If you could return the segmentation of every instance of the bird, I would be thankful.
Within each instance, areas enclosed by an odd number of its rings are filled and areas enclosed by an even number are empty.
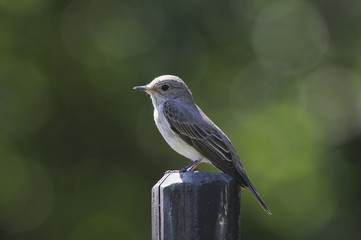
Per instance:
[[[210,163],[222,171],[232,176],[241,187],[249,190],[262,207],[267,214],[271,215],[271,212],[254,187],[247,175],[235,149],[226,134],[215,124],[211,121],[195,103],[191,92],[185,82],[179,77],[172,75],[163,75],[156,78],[148,84],[144,86],[137,86],[132,89],[143,91],[150,95],[154,109],[154,121],[160,133],[173,150],[187,158],[193,161],[179,172],[193,171],[201,163]]]

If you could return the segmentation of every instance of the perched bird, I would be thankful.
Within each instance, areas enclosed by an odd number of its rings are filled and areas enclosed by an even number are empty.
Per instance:
[[[154,118],[156,125],[166,142],[178,153],[192,160],[192,163],[179,171],[192,171],[202,162],[210,163],[224,172],[232,176],[239,183],[241,187],[248,189],[254,196],[263,208],[267,214],[272,214],[266,205],[247,176],[238,156],[231,142],[221,129],[214,124],[202,111],[194,102],[191,92],[183,81],[179,77],[171,75],[164,75],[154,79],[152,82],[145,86],[137,86],[132,89],[144,91],[150,95],[154,108]]]

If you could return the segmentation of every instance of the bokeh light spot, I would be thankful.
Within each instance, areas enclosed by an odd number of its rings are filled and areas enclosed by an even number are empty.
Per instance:
[[[323,132],[323,142],[334,144],[340,143],[348,138],[348,137],[353,136],[360,132],[360,125],[358,115],[358,101],[361,91],[361,86],[360,77],[356,74],[350,71],[337,67],[326,67],[318,70],[313,73],[301,84],[300,91],[300,104],[307,110],[321,123],[320,127]]]
[[[320,59],[324,54],[328,47],[328,33],[327,26],[324,21],[322,15],[311,5],[303,1],[276,1],[265,8],[259,15],[254,27],[252,35],[253,43],[254,48],[261,63],[268,69],[285,74],[298,74],[310,69],[318,63]]]
[[[7,59],[0,59],[0,116],[1,120],[0,129],[0,134],[12,138],[23,137],[36,131],[46,119],[48,115],[49,97],[47,80],[42,70],[37,67],[38,66],[30,61],[20,60],[7,56]]]
[[[0,160],[0,206],[11,203],[20,193],[25,192],[26,188],[26,181],[28,172],[23,162],[19,158],[15,157],[6,157],[2,156]]]
[[[78,0],[72,2],[64,13],[62,25],[62,35],[66,48],[72,56],[79,61],[85,63],[92,63],[100,58],[117,57],[124,58],[137,56],[144,53],[152,48],[158,40],[163,30],[164,20],[162,9],[157,1],[147,2],[124,2],[111,0],[101,1],[95,0],[90,2],[88,1]]]
[[[37,227],[47,218],[51,211],[53,206],[53,200],[54,196],[53,191],[52,182],[44,167],[33,161],[28,160],[18,156],[2,156],[0,159],[0,210],[0,229],[9,232],[19,232],[32,230]]]
[[[143,221],[139,221],[141,215],[144,219],[144,212],[150,211],[150,205],[143,204],[145,200],[150,202],[150,193],[151,185],[145,179],[141,178],[137,174],[126,172],[120,167],[125,165],[124,161],[129,161],[129,158],[125,159],[117,159],[117,164],[103,159],[88,159],[86,166],[82,166],[82,170],[75,169],[67,175],[68,184],[74,185],[74,191],[68,192],[68,196],[64,195],[65,208],[71,207],[74,211],[72,213],[73,222],[72,229],[68,239],[142,239],[138,235],[138,228],[144,228],[149,225],[150,217]],[[68,216],[64,215],[65,219]],[[150,231],[148,229],[143,231]]]
[[[99,49],[105,53],[122,57],[127,57],[139,55],[150,49],[157,41],[162,31],[164,24],[164,18],[158,1],[146,2],[148,1],[134,1],[125,3],[120,1],[110,0],[102,1],[94,0],[89,12],[89,30],[91,35],[94,39]]]
[[[250,117],[237,128],[234,142],[236,146],[241,146],[239,153],[248,174],[274,214],[271,221],[266,218],[264,224],[272,228],[287,229],[287,233],[294,234],[301,229],[306,232],[324,225],[332,216],[335,206],[335,198],[333,194],[331,182],[324,177],[319,166],[322,161],[321,154],[323,148],[319,145],[320,135],[317,122],[305,111],[292,104],[273,104]],[[307,217],[311,211],[316,214],[310,222]],[[327,203],[322,199],[327,198]]]
[[[234,111],[241,113],[241,117],[244,118],[250,114],[257,111],[265,105],[269,104],[275,97],[278,85],[277,84],[281,77],[281,76],[267,72],[256,62],[254,62],[242,69],[238,75],[234,80],[234,84],[230,88],[231,93],[230,96],[230,100]]]
[[[87,19],[90,1],[80,0],[75,0],[69,4],[64,12],[62,22],[61,31],[61,35],[66,49],[71,56],[75,59],[82,63],[85,62],[89,62],[93,63],[100,59],[98,55],[97,57],[97,52],[95,50],[94,43],[91,39],[88,29]]]

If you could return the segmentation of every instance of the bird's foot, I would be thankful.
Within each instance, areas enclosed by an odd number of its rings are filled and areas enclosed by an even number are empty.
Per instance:
[[[183,172],[194,171],[199,164],[200,164],[201,160],[196,160],[192,162],[192,163],[185,167],[179,170],[179,172]]]

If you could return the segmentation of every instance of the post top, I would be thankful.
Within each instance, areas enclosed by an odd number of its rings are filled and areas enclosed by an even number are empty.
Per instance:
[[[189,171],[191,172],[175,172],[165,173],[164,175],[158,182],[154,187],[165,187],[170,185],[184,183],[198,186],[200,185],[213,183],[211,184],[237,184],[233,177],[225,173],[209,172],[193,172]]]

